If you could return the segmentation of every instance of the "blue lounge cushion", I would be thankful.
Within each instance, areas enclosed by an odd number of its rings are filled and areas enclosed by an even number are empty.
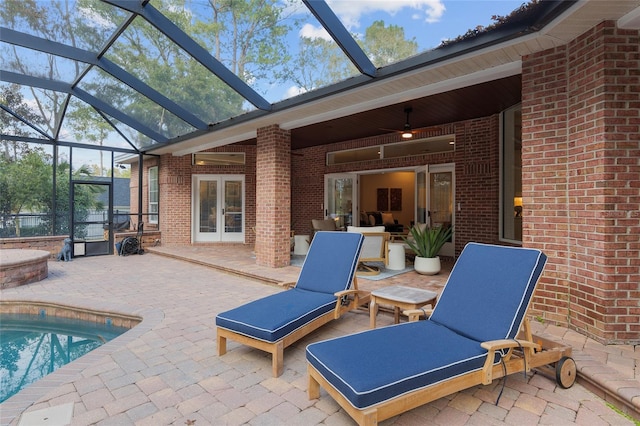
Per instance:
[[[354,407],[362,409],[405,393],[422,388],[470,371],[481,369],[484,363],[487,351],[481,347],[479,342],[467,338],[431,321],[421,321],[385,327],[311,344],[307,347],[306,358]]]
[[[363,240],[363,235],[341,232],[318,232],[314,236],[295,287],[289,290],[259,299],[217,315],[216,326],[267,342],[276,342],[328,312],[333,310],[337,302],[335,293],[349,289],[353,280]]]
[[[349,288],[353,280],[363,241],[363,235],[343,232],[336,232],[320,231],[315,234],[304,262],[296,284],[296,288],[332,294]]]
[[[306,354],[309,363],[356,408],[361,409],[469,372],[481,369],[488,353],[479,345],[484,341],[513,338],[517,335],[534,290],[546,262],[546,256],[538,250],[468,243],[456,263],[442,292],[430,319],[367,331],[309,345]],[[497,354],[494,362],[500,362]]]
[[[263,341],[276,342],[324,313],[332,311],[336,304],[336,297],[332,294],[313,292],[297,288],[274,294],[248,303],[216,316],[216,325]]]
[[[540,250],[525,248],[499,246],[474,243],[469,243],[465,247],[451,272],[430,319],[474,340],[483,341],[506,338],[514,338],[517,334],[527,309],[531,297],[546,262],[546,257]]]

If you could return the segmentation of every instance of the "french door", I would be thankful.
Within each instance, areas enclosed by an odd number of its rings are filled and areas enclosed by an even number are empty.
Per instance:
[[[245,232],[244,219],[245,215],[244,188],[244,175],[193,175],[192,187],[193,213],[192,221],[193,227],[192,242],[244,242]]]
[[[357,174],[330,174],[325,176],[325,193],[324,210],[325,218],[335,219],[337,227],[346,229],[346,226],[359,225],[359,220],[354,222],[354,212],[358,212],[357,178]]]
[[[419,223],[426,223],[430,226],[434,227],[439,226],[454,226],[455,218],[455,202],[454,198],[455,190],[455,183],[454,164],[450,163],[446,164],[429,166],[421,170],[416,170],[416,221]],[[453,257],[455,254],[454,233],[453,237],[444,245],[439,254],[443,256],[449,256]]]

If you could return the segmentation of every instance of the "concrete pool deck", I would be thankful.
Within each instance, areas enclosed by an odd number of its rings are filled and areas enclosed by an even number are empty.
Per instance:
[[[310,342],[367,329],[369,325],[368,311],[356,311],[330,323],[285,350],[284,374],[273,379],[269,354],[230,342],[227,355],[216,356],[214,319],[218,312],[281,290],[265,282],[295,280],[299,269],[293,266],[277,269],[256,266],[249,247],[232,248],[224,247],[162,249],[167,257],[152,253],[127,257],[107,256],[75,259],[71,262],[49,262],[49,278],[40,282],[1,291],[1,298],[63,303],[95,309],[113,310],[141,316],[144,321],[132,330],[32,385],[0,405],[1,425],[19,425],[21,414],[72,403],[74,408],[71,425],[185,425],[242,424],[349,425],[354,423],[325,392],[318,400],[308,400],[304,349]],[[554,381],[539,374],[515,374],[508,377],[499,405],[493,404],[504,383],[499,380],[488,386],[479,386],[440,399],[388,420],[381,424],[423,425],[428,424],[456,425],[467,424],[572,424],[607,425],[634,424],[633,420],[613,409],[602,397],[611,401],[615,397],[637,403],[640,387],[636,374],[638,354],[633,346],[603,346],[571,330],[535,323],[538,330],[572,345],[578,367],[585,377],[598,385],[593,387],[584,379],[569,390],[558,389]],[[359,280],[359,288],[369,290],[388,285],[402,284],[440,291],[447,273],[427,278],[410,272],[383,281]],[[393,323],[392,314],[378,316],[378,326]],[[181,257],[189,258],[198,264],[186,262]],[[207,266],[226,268],[226,272]],[[602,386],[612,391],[604,394]]]

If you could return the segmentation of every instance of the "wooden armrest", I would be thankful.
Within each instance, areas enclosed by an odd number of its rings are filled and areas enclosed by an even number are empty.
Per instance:
[[[421,309],[417,309],[405,310],[402,313],[408,317],[408,321],[412,322],[413,321],[418,321],[422,316],[426,319],[428,319],[434,310],[431,308],[425,308]]]
[[[509,339],[500,339],[497,340],[482,342],[481,347],[488,350],[487,357],[483,369],[483,379],[482,383],[486,385],[491,383],[493,380],[493,364],[495,360],[495,352],[499,350],[508,349],[508,353],[503,358],[503,360],[508,360],[511,356],[513,349],[520,348],[525,349],[523,354],[525,361],[526,371],[530,370],[530,363],[526,361],[534,351],[538,351],[542,349],[541,345],[532,341],[527,340]]]
[[[367,303],[368,299],[369,299],[370,293],[369,291],[352,289],[348,289],[350,290],[346,290],[340,291],[335,293],[336,298],[340,299],[344,296],[354,295],[354,298],[359,299],[361,303]],[[362,302],[366,297],[367,301]]]
[[[334,310],[334,315],[335,319],[339,318],[341,314],[349,310],[356,309],[360,306],[365,304],[369,302],[370,298],[370,292],[368,291],[352,289],[336,292],[335,295],[337,300],[336,302],[336,306]],[[343,304],[343,299],[345,298],[349,299],[349,296],[353,296],[352,299],[345,304]]]
[[[484,342],[481,343],[481,347],[490,351],[493,351],[510,348],[533,348],[536,350],[541,350],[541,345],[531,341],[522,340],[514,339],[499,339],[501,340],[496,340]]]
[[[295,282],[282,282],[278,283],[279,286],[284,287],[288,289],[295,287],[295,285],[298,283],[294,281]]]

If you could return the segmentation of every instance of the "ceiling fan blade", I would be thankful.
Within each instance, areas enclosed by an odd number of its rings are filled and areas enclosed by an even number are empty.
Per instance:
[[[399,129],[379,128],[379,130],[389,131],[394,132],[400,132],[400,133],[404,131],[400,129]]]

